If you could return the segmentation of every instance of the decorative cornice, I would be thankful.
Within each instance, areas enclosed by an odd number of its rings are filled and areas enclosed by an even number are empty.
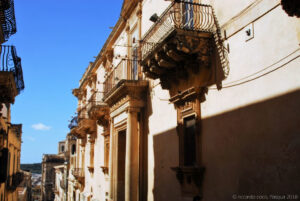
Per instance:
[[[206,94],[208,93],[208,88],[206,87],[202,87],[194,88],[196,87],[192,87],[182,92],[178,92],[176,95],[172,96],[169,100],[171,102],[176,106],[174,107],[179,107],[185,105],[186,102],[189,102],[199,98],[200,102],[204,102],[206,100],[205,95]]]

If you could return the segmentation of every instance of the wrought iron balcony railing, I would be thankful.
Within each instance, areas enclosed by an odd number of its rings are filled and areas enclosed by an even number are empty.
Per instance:
[[[89,100],[87,105],[86,106],[88,114],[90,119],[98,120],[98,123],[100,123],[104,121],[105,119],[105,115],[107,115],[109,109],[107,104],[102,100],[103,98],[103,92],[99,92],[95,91]]]
[[[223,41],[221,35],[219,25],[212,6],[197,3],[187,2],[178,0],[172,2],[169,7],[165,10],[144,36],[141,42],[141,59],[143,63],[150,54],[154,52],[157,47],[161,45],[163,41],[167,39],[174,31],[202,32],[210,33],[213,35],[218,51],[224,72],[227,77],[229,69],[228,65],[229,66],[227,58],[227,50],[223,45]]]
[[[73,128],[78,126],[78,116],[76,116],[72,118],[69,125],[68,124],[69,129],[73,129]]]
[[[86,107],[87,107],[87,112],[91,111],[93,107],[101,106],[103,105],[107,105],[103,102],[102,97],[103,99],[103,92],[99,92],[98,91],[94,92],[90,98]]]
[[[106,97],[114,87],[115,87],[123,80],[138,80],[138,60],[136,59],[132,60],[126,59],[122,59],[118,65],[108,74],[104,83],[104,97]]]
[[[16,87],[19,94],[25,87],[24,84],[23,75],[21,63],[21,58],[17,56],[16,49],[14,46],[9,46],[1,45],[0,54],[0,71],[3,72],[12,72],[14,76],[14,81],[15,79]]]
[[[4,39],[4,41],[7,41],[11,35],[15,34],[16,32],[16,22],[14,8],[14,0],[0,0],[0,21],[3,33]]]

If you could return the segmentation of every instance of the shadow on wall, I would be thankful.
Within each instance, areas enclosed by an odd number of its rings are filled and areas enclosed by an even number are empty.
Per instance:
[[[249,195],[258,196],[264,196],[270,200],[275,198],[271,196],[283,196],[288,194],[300,196],[300,104],[300,89],[293,92],[231,111],[226,113],[202,120],[203,163],[206,169],[203,190],[204,201],[220,201],[233,200],[233,196]],[[172,145],[171,137],[167,143]],[[281,200],[289,200],[287,197],[279,199]],[[166,150],[161,150],[161,154]],[[156,164],[161,163],[156,160]]]
[[[141,191],[140,196],[140,200],[145,201],[147,201],[148,195],[148,145],[149,125],[149,118],[152,114],[153,113],[151,99],[149,91],[146,95],[147,99],[147,103],[146,107],[143,111],[142,114],[143,124],[143,134],[141,137],[141,148],[140,153],[142,153],[140,157],[140,161],[142,161],[140,165],[140,177],[141,175],[140,186]]]
[[[168,201],[166,200],[175,201],[180,201],[180,186],[178,181],[176,178],[176,173],[170,169],[171,167],[175,167],[179,165],[178,159],[179,161],[178,138],[176,128],[174,128],[158,134],[153,137],[154,161],[154,184],[153,193],[154,201]]]

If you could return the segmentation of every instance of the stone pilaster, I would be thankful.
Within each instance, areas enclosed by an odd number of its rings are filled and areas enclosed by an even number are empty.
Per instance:
[[[138,115],[139,109],[135,108],[128,108],[127,130],[126,131],[126,156],[125,169],[125,201],[138,201],[139,177],[139,138],[138,119]]]

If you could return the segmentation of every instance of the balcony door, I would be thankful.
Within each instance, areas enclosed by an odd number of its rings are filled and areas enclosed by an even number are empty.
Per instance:
[[[118,132],[118,136],[117,141],[118,139],[117,145],[118,143],[117,150],[118,148],[117,155],[117,200],[120,201],[124,201],[125,199],[125,160],[126,154],[125,156],[126,150],[126,130],[123,130]]]
[[[183,23],[185,24],[183,24],[185,29],[193,29],[194,27],[194,10],[193,6],[194,0],[187,0],[182,4],[184,4],[183,7]]]

